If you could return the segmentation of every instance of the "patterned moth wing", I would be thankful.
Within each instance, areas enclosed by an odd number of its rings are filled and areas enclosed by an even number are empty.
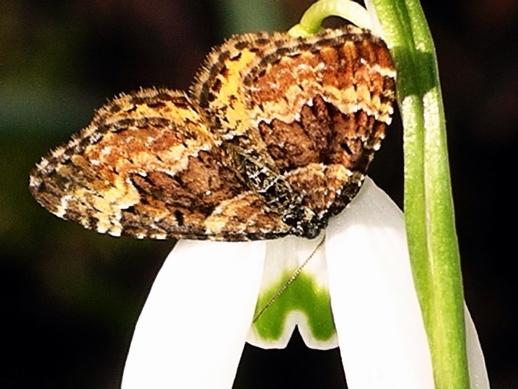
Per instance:
[[[198,74],[189,95],[176,91],[149,89],[116,98],[97,111],[90,125],[41,160],[30,175],[30,190],[38,202],[54,214],[102,233],[152,239],[179,238],[225,240],[269,239],[290,234],[308,237],[315,237],[331,215],[342,210],[358,191],[374,152],[379,146],[392,112],[395,74],[388,51],[382,41],[353,26],[338,30],[328,30],[309,38],[294,38],[285,33],[260,33],[235,36],[213,51]]]
[[[286,234],[288,230],[277,214],[269,213],[260,197],[243,186],[243,179],[226,164],[227,157],[203,119],[196,104],[180,91],[147,89],[133,94],[120,96],[98,110],[89,126],[72,137],[69,142],[48,154],[33,170],[30,177],[30,190],[40,204],[59,217],[77,222],[90,229],[116,236],[123,235],[139,238],[146,237],[156,239],[177,238],[242,240],[254,237],[268,237],[271,233]]]
[[[382,40],[359,28],[349,26],[336,30],[327,30],[308,38],[294,38],[285,33],[275,33],[268,38],[249,36],[235,37],[213,53],[210,61],[192,89],[192,93],[211,121],[211,125],[222,140],[221,148],[229,155],[249,188],[263,197],[269,208],[278,212],[293,234],[310,238],[316,236],[327,223],[328,217],[341,211],[358,192],[370,163],[384,136],[385,126],[390,123],[395,95],[395,71],[389,51]]]

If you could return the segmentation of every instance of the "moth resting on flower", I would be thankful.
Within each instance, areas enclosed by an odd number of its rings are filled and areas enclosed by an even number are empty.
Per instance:
[[[37,201],[55,215],[101,233],[151,239],[205,239],[221,241],[276,240],[234,243],[179,241],[157,276],[137,324],[125,366],[122,387],[126,389],[154,388],[230,389],[245,341],[266,348],[285,348],[296,325],[308,347],[327,349],[340,345],[348,387],[358,389],[386,387],[433,389],[434,384],[428,345],[411,272],[403,218],[397,206],[366,177],[366,171],[383,138],[386,125],[390,123],[395,95],[395,70],[386,44],[367,30],[349,26],[295,39],[287,33],[237,35],[212,51],[188,93],[164,89],[145,89],[115,98],[97,111],[90,125],[41,160],[30,174],[30,190]],[[482,354],[471,318],[466,316],[472,387],[489,388]],[[344,1],[340,6],[361,8],[359,20],[369,20],[368,12],[356,3]],[[315,237],[326,227],[326,241],[305,239]],[[329,324],[322,336],[322,322]]]
[[[343,210],[359,190],[369,165],[384,136],[385,125],[390,123],[395,95],[395,71],[388,49],[382,40],[357,27],[347,26],[340,29],[329,29],[310,37],[293,37],[286,33],[255,33],[235,36],[213,50],[197,75],[189,92],[160,89],[146,89],[116,98],[97,110],[90,125],[44,157],[30,174],[30,190],[36,200],[53,214],[98,232],[140,238],[164,239],[175,238],[239,241],[269,239],[290,235],[313,238],[326,226],[329,218]]]

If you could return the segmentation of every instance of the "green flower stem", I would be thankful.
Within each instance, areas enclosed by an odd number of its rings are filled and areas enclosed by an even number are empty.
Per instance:
[[[445,121],[434,44],[419,0],[371,0],[384,33],[384,37],[392,49],[398,72],[398,99],[404,126],[405,186],[405,213],[410,253],[415,280],[431,348],[435,382],[437,389],[466,389],[470,388],[465,338],[463,293],[459,251],[455,225],[447,147]]]
[[[311,5],[302,17],[299,23],[290,29],[289,33],[294,36],[308,36],[317,33],[320,29],[323,20],[331,15],[345,18],[361,27],[368,27],[370,23],[369,15],[360,4],[349,1],[337,0],[320,0]]]
[[[372,6],[383,31],[383,36],[390,48],[395,61],[398,74],[397,93],[404,129],[405,189],[405,215],[409,248],[417,291],[430,344],[436,389],[470,389],[465,340],[463,293],[459,251],[455,225],[447,147],[445,121],[434,44],[419,0],[367,0],[368,6]],[[329,15],[344,16],[343,6],[348,0],[321,0],[308,9],[297,28],[301,28],[308,34],[319,30],[322,20]]]

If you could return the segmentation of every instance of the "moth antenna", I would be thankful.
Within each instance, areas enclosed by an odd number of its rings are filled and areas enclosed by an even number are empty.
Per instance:
[[[277,291],[270,299],[261,309],[256,315],[253,319],[252,324],[254,324],[263,314],[266,310],[272,306],[275,302],[287,289],[298,277],[304,268],[309,262],[316,253],[321,247],[325,240],[325,235],[316,246],[306,260],[294,271],[290,277]]]

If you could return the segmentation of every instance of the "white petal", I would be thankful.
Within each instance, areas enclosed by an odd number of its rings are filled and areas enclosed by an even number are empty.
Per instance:
[[[312,240],[291,236],[267,242],[267,249],[265,265],[258,304],[255,311],[264,313],[251,327],[247,342],[257,347],[265,349],[277,349],[286,347],[297,326],[305,345],[314,349],[326,350],[338,347],[337,339],[329,303],[327,267],[325,259],[325,252],[321,244],[324,233]],[[273,302],[271,295],[283,291]],[[293,282],[288,284],[288,280],[297,274]]]
[[[232,385],[256,304],[265,255],[265,242],[240,243],[180,241],[166,260],[154,283],[136,327],[125,367],[122,385],[122,389],[230,389]]]
[[[488,375],[482,350],[474,323],[469,312],[467,307],[465,305],[465,321],[467,350],[470,379],[470,385],[472,389],[489,389],[490,385]]]
[[[366,179],[363,188],[347,209],[330,221],[327,233],[326,254],[328,264],[331,301],[344,369],[350,389],[396,388],[401,389],[434,389],[430,354],[410,268],[403,220],[401,212],[385,193],[375,186],[371,180]]]
[[[431,363],[424,327],[413,282],[408,254],[403,214],[386,194],[367,178],[361,191],[345,211],[331,220],[327,234],[326,253],[328,264],[331,300],[343,363],[349,387],[353,389],[392,388],[396,389],[434,388]],[[489,389],[489,382],[482,351],[473,321],[465,308],[467,348],[471,385],[472,389]]]

